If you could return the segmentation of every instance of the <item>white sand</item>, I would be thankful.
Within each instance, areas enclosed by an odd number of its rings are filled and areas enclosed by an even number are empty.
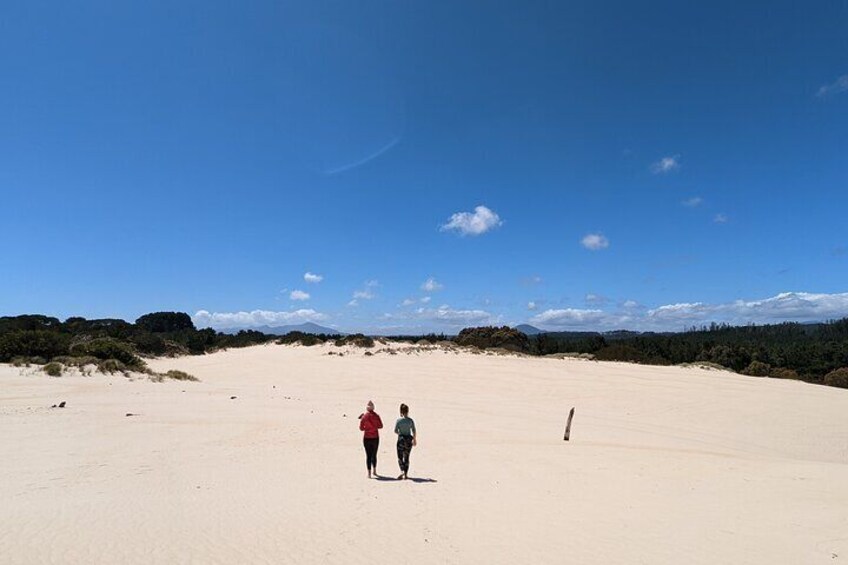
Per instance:
[[[150,363],[156,369],[180,368],[198,376],[203,382],[146,382],[106,376],[53,378],[0,365],[0,562],[7,564],[68,563],[512,563],[785,564],[848,563],[848,391],[795,382],[752,378],[723,372],[571,360],[537,359],[433,352],[365,357],[360,349],[344,357],[327,356],[332,347],[303,348],[272,345]],[[392,429],[399,401],[407,402],[419,427],[420,441],[412,454],[411,482],[367,480],[357,416],[371,397],[386,424],[379,454],[379,472],[392,477],[398,474]],[[570,407],[577,406],[571,442],[562,442],[565,417]],[[66,409],[48,408],[65,399]]]

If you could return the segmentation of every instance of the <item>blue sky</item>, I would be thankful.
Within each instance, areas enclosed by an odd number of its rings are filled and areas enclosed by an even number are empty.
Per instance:
[[[149,311],[180,310],[213,327],[316,322],[346,330],[381,332],[454,331],[466,325],[529,322],[548,329],[677,329],[714,320],[737,323],[827,319],[848,315],[848,33],[848,6],[843,2],[714,2],[701,5],[685,2],[310,2],[5,2],[0,9],[0,188],[5,236],[0,241],[0,314],[38,313],[133,319]]]

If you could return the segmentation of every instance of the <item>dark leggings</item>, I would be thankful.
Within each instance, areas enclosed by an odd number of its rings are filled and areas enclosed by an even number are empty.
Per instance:
[[[399,466],[402,472],[406,473],[409,468],[409,459],[413,444],[413,440],[412,436],[398,435],[397,452]]]
[[[377,453],[379,445],[379,438],[363,438],[363,442],[366,453],[366,459],[367,467],[370,471],[373,467],[376,471],[377,459]]]

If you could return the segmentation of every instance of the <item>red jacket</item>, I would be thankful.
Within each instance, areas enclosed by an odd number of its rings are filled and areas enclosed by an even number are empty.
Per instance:
[[[379,415],[375,412],[365,412],[360,419],[360,428],[364,433],[364,438],[378,438],[379,436],[378,430],[382,428],[383,424]]]

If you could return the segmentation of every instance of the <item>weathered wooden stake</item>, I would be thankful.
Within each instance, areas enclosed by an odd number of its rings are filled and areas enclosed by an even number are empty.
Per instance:
[[[564,437],[564,441],[569,441],[572,421],[576,408],[572,407],[569,413],[565,430]]]

